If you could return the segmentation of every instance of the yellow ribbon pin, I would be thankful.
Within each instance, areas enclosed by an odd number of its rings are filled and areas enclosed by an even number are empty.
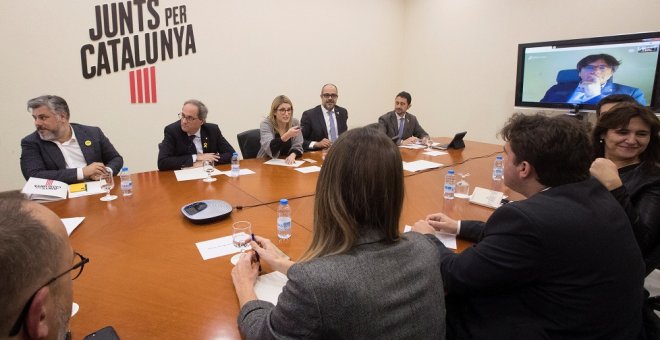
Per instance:
[[[203,147],[205,150],[208,146],[208,145],[205,141],[205,143],[203,143]]]
[[[90,140],[86,140],[84,143],[86,147],[87,146],[88,147],[92,145],[92,142]]]

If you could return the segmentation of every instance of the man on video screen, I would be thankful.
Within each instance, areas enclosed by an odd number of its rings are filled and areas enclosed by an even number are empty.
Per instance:
[[[593,54],[585,57],[577,63],[577,68],[579,81],[571,81],[561,82],[558,78],[558,83],[552,86],[546,93],[540,102],[582,104],[590,104],[595,105],[603,98],[612,94],[626,94],[632,96],[640,105],[647,105],[643,92],[639,89],[634,87],[618,84],[613,82],[613,76],[620,64],[619,60],[608,54]]]

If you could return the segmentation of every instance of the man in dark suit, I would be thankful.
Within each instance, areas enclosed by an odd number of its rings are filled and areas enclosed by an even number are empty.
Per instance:
[[[566,117],[527,116],[519,114],[513,116],[500,133],[505,141],[504,182],[509,187],[528,198],[499,207],[486,222],[468,221],[455,221],[440,213],[431,215],[415,224],[415,231],[428,232],[439,230],[458,232],[458,236],[478,242],[457,255],[440,244],[443,257],[441,267],[443,280],[447,294],[448,338],[473,339],[637,339],[641,331],[644,265],[625,212],[605,187],[588,175],[592,152],[586,128],[576,120]]]
[[[404,145],[414,143],[418,140],[429,136],[421,126],[415,116],[407,112],[411,105],[411,96],[408,92],[402,91],[395,97],[395,110],[387,113],[381,116],[378,121],[379,129],[390,137],[394,141],[398,144]]]
[[[321,96],[322,104],[303,112],[301,119],[302,132],[304,141],[302,146],[306,150],[316,150],[328,148],[338,136],[347,130],[347,123],[348,113],[346,109],[336,105],[338,95],[338,91],[336,86],[332,84],[327,84],[322,87]]]
[[[180,120],[165,127],[163,141],[159,144],[158,166],[159,170],[176,170],[189,167],[201,167],[204,160],[212,160],[218,164],[225,164],[230,163],[232,155],[235,151],[222,134],[218,125],[206,122],[208,111],[207,107],[199,100],[192,99],[185,102],[179,116]]]
[[[21,140],[22,153],[20,161],[22,173],[25,178],[36,177],[56,180],[71,184],[85,180],[97,180],[107,172],[106,167],[111,168],[115,176],[123,166],[123,159],[109,140],[98,127],[69,123],[70,114],[67,102],[62,97],[51,95],[44,95],[28,101],[27,106],[33,117],[36,131]]]

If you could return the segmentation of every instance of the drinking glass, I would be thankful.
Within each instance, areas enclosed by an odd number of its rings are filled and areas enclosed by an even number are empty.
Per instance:
[[[465,178],[469,176],[471,174],[467,173],[464,174],[462,173],[457,174],[461,177],[460,181],[456,183],[455,188],[455,192],[454,196],[457,198],[468,199],[469,197],[469,184],[466,180]]]
[[[233,234],[232,238],[234,246],[238,247],[242,251],[231,258],[231,261],[234,265],[245,251],[245,249],[249,244],[252,238],[251,223],[248,221],[239,221],[232,224]]]
[[[211,178],[211,174],[214,170],[214,161],[212,160],[204,160],[203,163],[203,170],[207,173],[207,177],[202,180],[205,182],[212,182],[216,181],[216,178],[212,177]]]
[[[432,151],[433,141],[430,137],[431,136],[427,136],[425,141],[427,146],[426,152],[427,151]]]
[[[100,198],[101,201],[111,201],[117,198],[117,196],[115,195],[110,195],[110,191],[114,186],[113,172],[111,168],[107,167],[106,168],[106,174],[104,174],[100,177],[101,187],[102,189],[106,190],[106,195]]]

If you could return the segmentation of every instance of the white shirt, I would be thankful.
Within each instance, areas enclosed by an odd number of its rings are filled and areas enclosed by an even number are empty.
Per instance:
[[[62,153],[65,160],[66,166],[67,169],[72,168],[77,168],[77,180],[84,180],[83,169],[87,164],[75,134],[74,130],[70,127],[72,135],[70,139],[62,143],[56,140],[53,141],[58,147]]]
[[[201,128],[197,130],[197,131],[194,135],[195,137],[193,141],[193,145],[194,144],[196,149],[199,154],[203,153],[203,149],[201,141]],[[197,158],[197,156],[195,153],[193,156],[192,154],[193,163],[196,162]]]

